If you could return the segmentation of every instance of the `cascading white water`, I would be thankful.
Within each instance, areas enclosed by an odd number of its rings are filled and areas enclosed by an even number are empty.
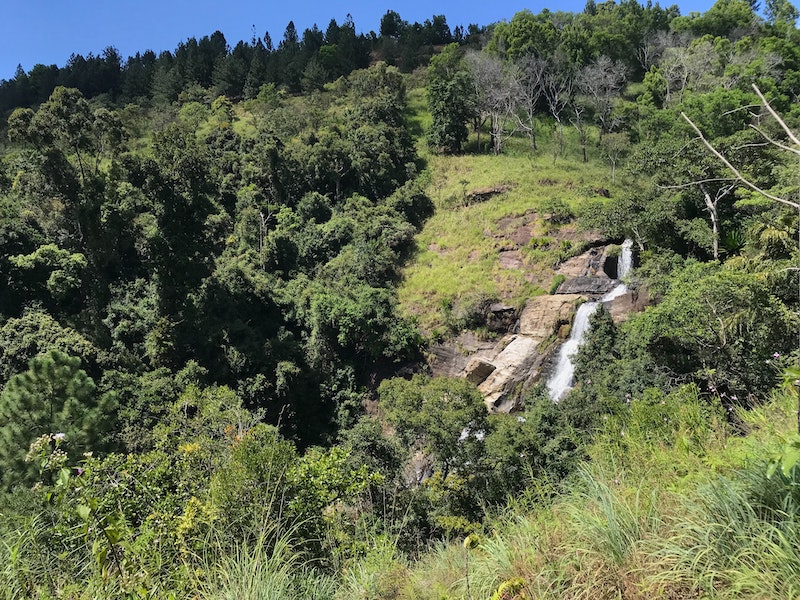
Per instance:
[[[551,376],[547,383],[549,395],[556,402],[565,396],[572,387],[574,382],[574,365],[572,360],[584,338],[586,332],[589,328],[589,320],[591,316],[598,308],[601,303],[609,302],[627,292],[627,286],[621,282],[599,300],[582,303],[576,312],[569,338],[562,345],[559,351],[558,360]],[[618,260],[617,275],[620,280],[628,274],[632,265],[632,240],[626,239],[623,244],[620,256]]]

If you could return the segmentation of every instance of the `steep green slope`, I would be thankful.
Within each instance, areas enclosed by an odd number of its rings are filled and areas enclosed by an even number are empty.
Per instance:
[[[597,147],[597,132],[593,130],[588,162],[582,162],[580,149],[571,131],[566,131],[565,154],[554,159],[556,140],[548,138],[554,126],[543,120],[538,148],[535,152],[525,138],[514,138],[508,141],[503,154],[473,153],[455,156],[423,154],[427,161],[426,192],[435,204],[435,212],[415,238],[418,249],[403,270],[403,279],[398,291],[401,308],[408,314],[416,317],[421,328],[430,333],[446,330],[454,312],[468,313],[472,305],[491,299],[519,306],[529,297],[548,292],[553,280],[555,267],[562,261],[582,251],[592,234],[580,228],[574,217],[586,207],[589,200],[599,200],[601,194],[617,194],[632,180],[622,177],[611,183],[609,165],[602,158]],[[428,118],[425,108],[417,104],[417,119],[424,123]],[[469,142],[474,150],[478,137],[473,131]],[[557,210],[567,214],[562,218],[553,215]],[[489,136],[484,130],[481,145]]]

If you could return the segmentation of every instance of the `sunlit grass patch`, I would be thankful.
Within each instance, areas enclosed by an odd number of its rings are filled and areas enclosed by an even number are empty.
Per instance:
[[[565,156],[553,161],[550,142],[545,135],[534,153],[527,138],[513,138],[507,141],[503,155],[467,154],[456,156],[426,155],[429,174],[427,192],[436,206],[436,213],[429,219],[416,239],[417,252],[404,270],[399,295],[402,311],[416,317],[423,331],[429,332],[441,326],[446,320],[445,308],[468,294],[490,297],[515,305],[523,305],[526,298],[544,293],[551,287],[559,242],[555,241],[556,252],[530,252],[524,240],[549,235],[557,239],[562,226],[546,224],[544,206],[560,200],[574,213],[578,213],[582,204],[607,190],[618,191],[610,185],[608,167],[598,160],[583,163],[567,130]],[[411,90],[414,119],[423,124],[429,117],[423,108],[421,91]],[[470,139],[473,146],[476,138],[474,132]]]

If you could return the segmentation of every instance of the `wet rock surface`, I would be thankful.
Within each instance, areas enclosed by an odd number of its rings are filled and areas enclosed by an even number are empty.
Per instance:
[[[556,294],[582,294],[590,296],[601,296],[613,289],[619,282],[606,276],[585,276],[583,277],[576,277],[565,281],[556,289]]]

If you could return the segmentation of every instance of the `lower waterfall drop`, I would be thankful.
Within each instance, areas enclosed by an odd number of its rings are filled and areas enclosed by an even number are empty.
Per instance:
[[[567,394],[574,384],[574,365],[572,360],[584,338],[589,328],[589,320],[591,316],[598,308],[601,303],[609,302],[623,295],[628,291],[626,285],[621,282],[598,301],[589,301],[582,304],[575,313],[569,339],[564,342],[560,348],[556,365],[547,383],[548,392],[551,399],[557,402]],[[632,240],[626,239],[622,245],[622,250],[618,260],[617,277],[620,280],[628,274],[632,265]]]

